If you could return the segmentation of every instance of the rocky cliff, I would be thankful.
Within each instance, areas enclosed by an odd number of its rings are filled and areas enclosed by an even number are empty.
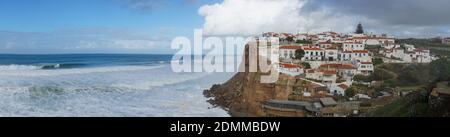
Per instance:
[[[212,98],[208,101],[215,106],[222,107],[229,111],[232,116],[265,116],[265,115],[261,108],[261,103],[268,100],[272,99],[283,100],[288,100],[288,96],[292,90],[293,86],[296,82],[295,78],[285,75],[280,75],[278,82],[269,84],[259,82],[261,77],[261,76],[266,74],[259,72],[248,72],[249,61],[245,60],[241,66],[245,64],[246,68],[247,68],[245,72],[239,72],[227,82],[223,84],[214,85],[211,89],[204,91],[204,95],[209,98]],[[249,56],[248,44],[245,52],[246,54],[245,56],[248,60]]]

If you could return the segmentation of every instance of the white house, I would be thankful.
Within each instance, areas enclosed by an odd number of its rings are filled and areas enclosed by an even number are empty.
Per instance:
[[[414,51],[414,60],[419,63],[429,63],[433,61],[433,60],[430,54],[430,50],[416,49]]]
[[[448,38],[442,38],[442,44],[450,44],[450,37],[446,37]]]
[[[369,51],[365,50],[354,50],[352,51],[343,51],[339,53],[338,58],[339,61],[353,61],[351,62],[358,61],[363,61],[365,62],[372,61],[372,57],[370,56]]]
[[[405,62],[412,62],[412,56],[405,53],[405,49],[400,47],[398,48],[396,48],[391,51],[393,52],[388,52],[384,55],[389,58],[394,58],[399,59]]]
[[[382,41],[381,43],[378,39],[365,39],[363,42],[364,44],[369,45],[382,45]]]
[[[352,52],[353,54],[351,58],[353,58],[350,60],[354,61],[369,62],[373,61],[372,60],[372,58],[369,54],[369,51],[367,50],[353,50]]]
[[[353,64],[339,63],[332,63],[328,64],[323,64],[318,68],[321,69],[333,69],[337,70],[337,74],[342,77],[347,79],[351,78],[350,79],[355,75],[357,74],[357,69]]]
[[[393,49],[401,47],[401,45],[399,44],[382,44],[384,45],[380,45],[385,49]]]
[[[342,47],[343,49],[343,51],[348,51],[359,50],[363,50],[365,49],[365,45],[363,43],[357,42],[344,42]]]
[[[338,60],[341,61],[351,61],[352,60],[353,52],[349,51],[343,51],[339,53],[338,54]]]
[[[289,60],[294,59],[295,57],[295,51],[303,48],[300,46],[280,46],[279,49],[279,53],[280,59]]]
[[[372,62],[358,62],[356,63],[357,69],[357,74],[366,75],[366,76],[372,74],[374,71],[374,66]]]
[[[407,52],[414,52],[416,49],[414,45],[404,44],[404,48],[405,48]]]
[[[281,63],[280,63],[278,67],[278,71],[285,74],[293,76],[297,76],[302,74],[304,73],[304,69],[303,66],[295,64]]]
[[[326,48],[325,51],[325,58],[323,58],[327,61],[336,61],[338,60],[338,56],[339,52],[337,48]]]
[[[362,43],[366,45],[376,45],[391,44],[395,43],[395,39],[394,38],[390,38],[386,35],[379,36],[373,35],[375,36],[363,36],[353,37],[350,39],[348,40],[353,40],[351,41]]]
[[[326,41],[324,42],[319,42],[319,44],[318,44],[320,48],[329,48],[333,47],[333,45],[330,41]]]
[[[301,60],[306,61],[322,61],[325,53],[325,50],[319,49],[321,48],[309,47],[304,47],[303,49],[305,52],[304,58]]]
[[[345,96],[345,91],[350,87],[345,83],[333,83],[335,84],[331,84],[333,85],[329,87],[329,91],[330,89],[329,93],[333,95],[336,95]]]
[[[337,71],[335,70],[325,70],[311,69],[306,71],[306,78],[309,79],[320,81],[328,86],[329,86],[334,83],[336,83],[337,75]]]
[[[295,40],[308,40],[308,35],[306,34],[296,34],[295,36]]]

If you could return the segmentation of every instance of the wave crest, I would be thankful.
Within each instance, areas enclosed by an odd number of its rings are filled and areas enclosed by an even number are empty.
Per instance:
[[[42,69],[42,66],[28,65],[18,65],[15,64],[11,65],[0,65],[0,71],[4,71],[19,70],[37,70]]]

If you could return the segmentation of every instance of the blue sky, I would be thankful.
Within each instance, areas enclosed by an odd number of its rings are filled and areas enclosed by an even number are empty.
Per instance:
[[[195,28],[203,29],[205,35],[230,36],[254,36],[268,31],[279,32],[317,32],[333,30],[342,33],[349,33],[353,32],[357,23],[362,22],[367,32],[376,34],[385,33],[399,38],[420,37],[450,36],[450,15],[449,0],[410,0],[406,2],[402,0],[351,0],[339,1],[333,0],[0,0],[0,53],[27,54],[97,53],[135,53],[168,54],[177,52],[170,48],[171,40],[178,36],[185,36],[191,39]]]
[[[0,30],[19,31],[30,31],[34,32],[51,31],[65,29],[101,27],[113,27],[137,29],[146,29],[164,27],[200,27],[202,19],[197,13],[198,4],[184,4],[185,2],[181,0],[172,0],[168,1],[167,5],[163,7],[149,11],[138,11],[127,6],[128,3],[123,0],[2,0],[0,3],[0,16],[2,20],[0,23]],[[179,23],[178,21],[188,19],[188,22]]]
[[[170,39],[176,36],[190,36],[194,28],[201,28],[203,20],[198,14],[198,7],[212,1],[164,0],[155,1],[135,0],[0,0],[0,53],[22,53],[26,54],[43,53],[41,54],[52,53],[129,53],[173,53],[168,47],[168,43]],[[108,46],[115,43],[125,43],[124,42],[154,45],[149,47],[144,52],[138,47],[125,49],[120,46],[114,47]],[[99,35],[102,37],[97,39],[91,35]],[[158,46],[165,46],[158,48],[152,48]],[[116,39],[123,41],[115,42]]]

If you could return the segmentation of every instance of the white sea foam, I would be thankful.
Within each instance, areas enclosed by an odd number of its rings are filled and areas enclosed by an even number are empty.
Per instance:
[[[10,65],[0,65],[0,71],[10,71],[25,70],[37,70],[42,69],[42,66],[26,65],[19,65],[14,64]]]
[[[129,66],[67,69],[45,70],[12,70],[8,72],[0,71],[0,112],[0,116],[203,116],[229,116],[224,110],[218,108],[210,109],[211,105],[207,103],[202,94],[203,90],[208,88],[213,84],[223,82],[229,78],[230,74],[216,73],[172,73],[169,65],[161,66]]]
[[[6,66],[2,69],[0,66],[0,76],[49,76],[68,75],[79,74],[100,73],[116,72],[127,71],[150,70],[153,69],[160,68],[163,66],[128,66],[106,67],[88,68],[66,69],[50,70],[46,70],[40,69],[43,67],[34,66],[12,65],[8,65],[10,66]]]

